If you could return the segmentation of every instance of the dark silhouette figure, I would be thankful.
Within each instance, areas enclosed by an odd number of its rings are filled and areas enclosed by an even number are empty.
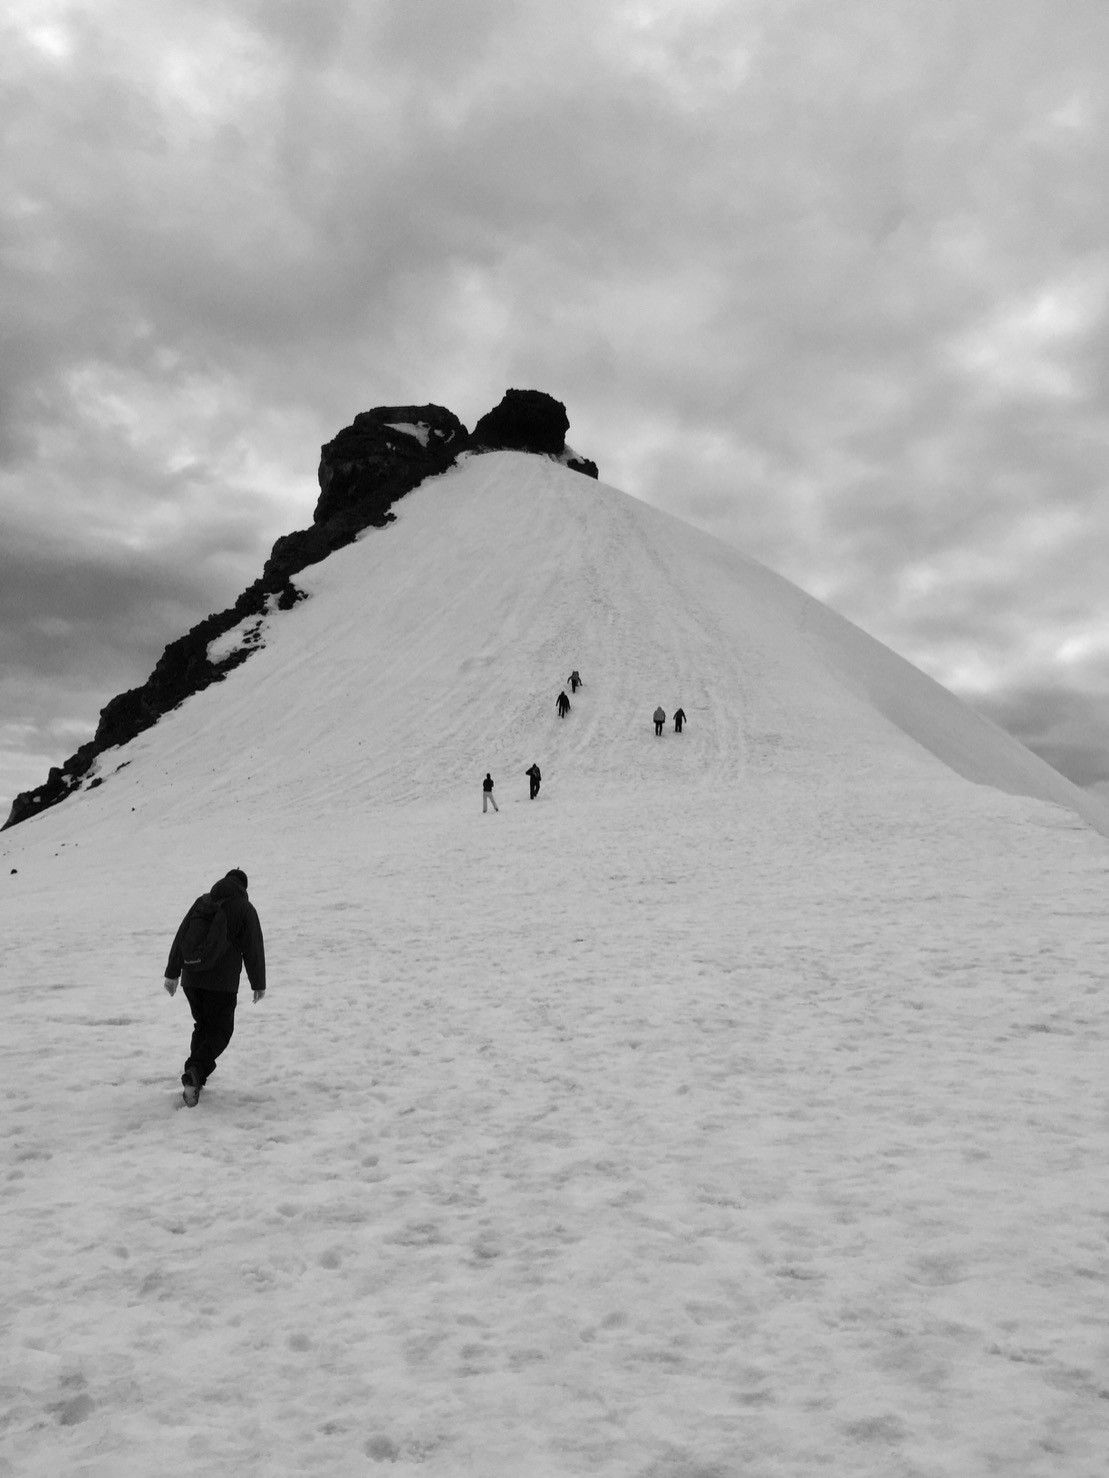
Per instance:
[[[535,800],[540,790],[541,773],[537,764],[533,763],[524,773],[529,777],[530,788],[529,799]]]
[[[577,668],[570,675],[569,681],[572,693],[576,693],[577,689],[583,683]]]
[[[569,698],[563,690],[559,695],[556,704],[558,715],[562,719],[570,710],[571,706]]]
[[[181,1078],[184,1104],[196,1106],[201,1091],[233,1036],[240,975],[245,964],[255,1005],[265,997],[266,977],[263,935],[258,915],[248,896],[246,873],[235,867],[213,886],[209,894],[196,901],[177,930],[165,969],[164,988],[172,998],[180,979],[194,1022],[189,1054]],[[202,904],[210,915],[222,911],[220,946],[210,963],[188,967],[182,943],[192,924],[194,911]]]
[[[483,814],[486,814],[489,804],[492,804],[494,812],[500,811],[493,794],[494,783],[489,772],[487,772],[484,778],[483,785]]]
[[[683,709],[679,707],[674,714],[674,727],[676,733],[681,733],[686,716]]]
[[[663,726],[666,716],[664,711],[661,707],[657,707],[653,715],[656,736],[661,736],[663,731]]]

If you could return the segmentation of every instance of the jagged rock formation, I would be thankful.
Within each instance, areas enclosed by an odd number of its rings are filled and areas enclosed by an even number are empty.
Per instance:
[[[599,473],[595,463],[578,455],[566,447],[565,437],[570,425],[564,404],[541,391],[508,389],[498,406],[479,419],[470,438],[470,447],[476,451],[517,450],[549,456],[586,475],[596,478]]]
[[[219,680],[256,650],[261,618],[275,609],[286,609],[305,596],[292,582],[292,576],[350,542],[365,528],[384,526],[394,519],[392,504],[427,477],[446,471],[464,450],[485,451],[508,448],[551,455],[576,470],[597,477],[597,466],[564,448],[568,419],[563,405],[542,392],[509,390],[499,406],[480,419],[472,439],[454,413],[438,405],[378,407],[361,413],[322,448],[318,476],[320,491],[311,527],[278,537],[260,575],[228,609],[208,616],[167,647],[145,684],[114,697],[102,710],[95,735],[59,767],[51,767],[45,784],[15,797],[4,830],[55,804],[77,789],[100,753],[128,742],[190,696]],[[258,624],[225,655],[212,656],[212,643],[254,616]]]
[[[394,518],[390,505],[428,476],[445,471],[468,444],[467,429],[453,413],[441,406],[380,407],[358,414],[353,422],[322,448],[318,474],[320,492],[310,528],[282,536],[275,543],[263,571],[263,582],[286,578],[350,542],[366,527],[382,527]]]
[[[471,446],[485,450],[506,449],[525,451],[557,457],[563,453],[569,422],[564,405],[541,391],[508,389],[498,406],[481,417],[475,426],[471,438]]]

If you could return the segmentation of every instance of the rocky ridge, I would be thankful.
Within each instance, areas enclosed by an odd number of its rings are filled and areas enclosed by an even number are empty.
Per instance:
[[[44,784],[16,796],[3,829],[13,826],[53,806],[81,787],[99,754],[130,741],[192,695],[218,681],[258,649],[262,618],[306,598],[291,577],[352,541],[366,528],[385,526],[395,518],[391,506],[426,478],[447,470],[463,452],[477,453],[509,449],[544,455],[595,479],[598,467],[565,446],[569,424],[564,405],[542,391],[509,389],[498,406],[479,419],[471,435],[454,413],[436,404],[378,407],[361,413],[322,448],[318,474],[320,492],[310,527],[278,537],[260,575],[226,610],[209,615],[167,646],[146,682],[111,699],[101,711],[94,737],[48,774]],[[238,626],[243,628],[239,640],[225,640]],[[103,782],[99,775],[86,782],[90,788]]]

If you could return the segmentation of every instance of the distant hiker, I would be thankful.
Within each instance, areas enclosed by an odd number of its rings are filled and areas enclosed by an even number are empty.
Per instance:
[[[484,777],[483,786],[483,815],[487,812],[489,804],[492,804],[494,812],[498,812],[499,808],[493,795],[494,784],[491,775],[488,771]]]
[[[653,715],[656,736],[661,736],[663,731],[663,725],[667,716],[661,707],[657,707]]]
[[[181,1077],[185,1105],[195,1106],[202,1090],[233,1035],[240,974],[245,966],[255,1005],[264,999],[266,978],[263,935],[258,915],[247,894],[247,874],[235,867],[195,901],[176,932],[165,971],[164,988],[172,998],[180,979],[194,1022],[189,1055]]]
[[[583,683],[579,673],[576,669],[570,674],[569,681],[572,693],[576,693],[578,687]]]
[[[570,701],[565,691],[561,691],[556,702],[558,716],[562,719],[570,710],[571,706]]]
[[[537,764],[533,763],[524,773],[529,777],[530,787],[529,799],[535,800],[539,792],[541,777],[541,773]]]
[[[675,733],[681,733],[686,716],[683,709],[679,707],[674,714],[673,718],[674,724]]]

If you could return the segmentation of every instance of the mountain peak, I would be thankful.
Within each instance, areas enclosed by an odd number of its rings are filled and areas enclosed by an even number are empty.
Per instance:
[[[147,683],[106,705],[94,741],[13,814],[13,822],[107,781],[78,820],[126,821],[132,803],[165,825],[195,813],[198,787],[214,815],[265,818],[292,809],[317,823],[336,807],[455,802],[475,773],[523,771],[536,758],[566,794],[659,796],[733,793],[773,785],[790,797],[842,796],[863,782],[887,795],[892,825],[913,795],[952,796],[992,817],[998,791],[1055,803],[1109,836],[1106,809],[933,681],[789,582],[719,541],[611,487],[571,475],[557,454],[467,446],[460,423],[438,407],[385,407],[346,429],[324,448],[316,523],[278,543],[262,577],[230,608],[169,645]],[[690,715],[679,745],[659,742],[649,716],[658,706]],[[556,715],[556,698],[572,669],[587,682],[565,721]],[[388,523],[390,536],[357,538],[358,529]]]
[[[275,606],[285,610],[304,597],[291,578],[350,543],[367,528],[382,527],[394,521],[393,505],[427,478],[447,471],[464,451],[478,453],[510,448],[549,457],[596,479],[597,466],[564,446],[569,422],[564,405],[542,391],[509,389],[498,406],[479,419],[473,437],[453,411],[435,404],[374,407],[360,413],[321,448],[318,478],[320,492],[310,526],[278,537],[260,575],[226,610],[210,614],[167,647],[146,682],[111,699],[101,711],[95,736],[59,766],[52,767],[44,784],[16,796],[4,826],[11,827],[58,803],[79,788],[101,752],[129,742],[182,702],[223,678],[256,650],[251,643],[232,643],[227,651],[217,641],[245,622],[259,622]]]
[[[570,425],[565,406],[545,392],[509,388],[499,404],[479,419],[470,438],[470,448],[476,451],[513,450],[545,455],[594,478],[598,476],[596,464],[567,449],[565,438]]]

